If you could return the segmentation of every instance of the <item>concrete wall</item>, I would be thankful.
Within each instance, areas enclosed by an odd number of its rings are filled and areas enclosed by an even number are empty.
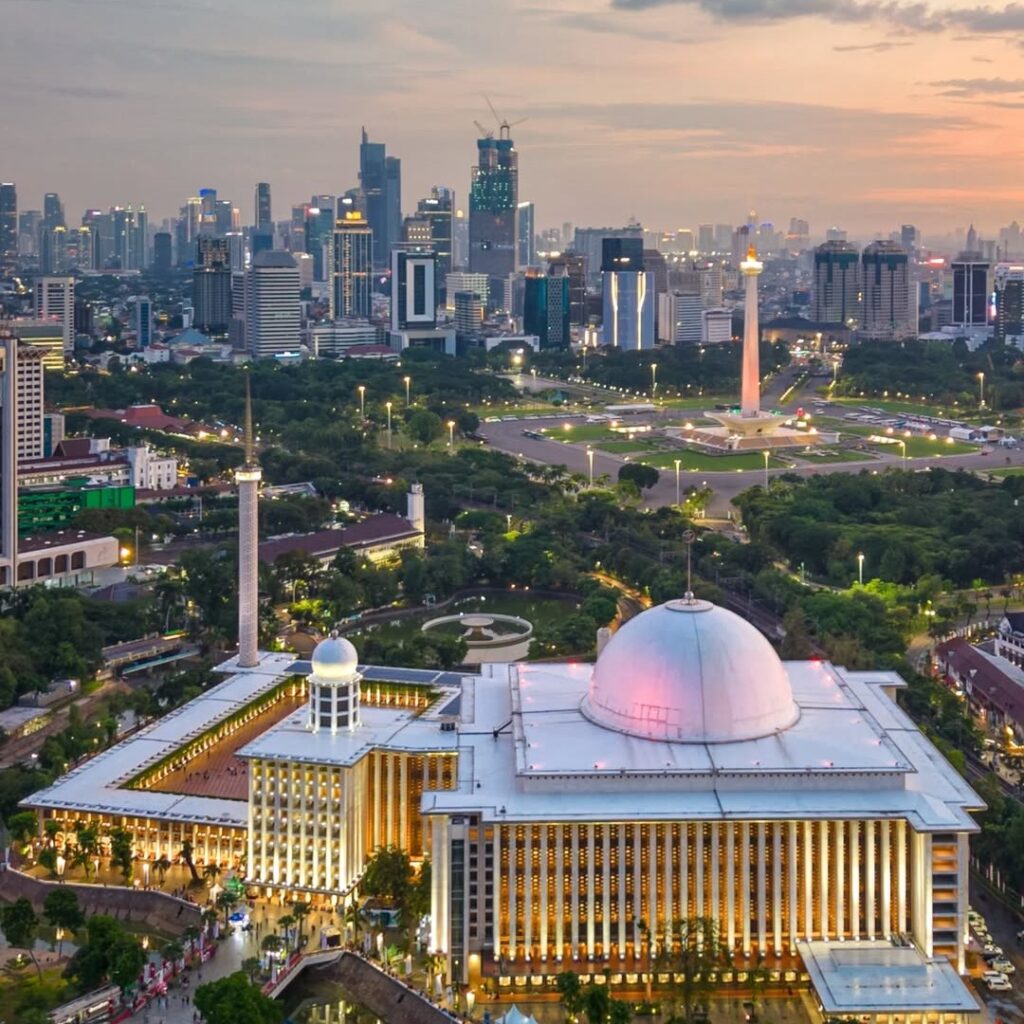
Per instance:
[[[41,910],[43,902],[50,891],[61,885],[75,891],[85,915],[104,914],[120,919],[141,922],[158,931],[176,935],[189,925],[201,927],[201,907],[154,890],[142,891],[126,887],[50,882],[27,875],[11,868],[0,871],[0,899],[10,902],[23,897],[30,900],[37,911]]]
[[[356,1000],[388,1024],[451,1024],[452,1020],[459,1020],[429,1002],[398,979],[388,976],[375,966],[352,953],[346,951],[331,972],[333,977],[349,991]]]

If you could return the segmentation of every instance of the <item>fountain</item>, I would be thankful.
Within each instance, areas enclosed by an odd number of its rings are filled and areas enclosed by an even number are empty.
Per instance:
[[[532,623],[518,616],[495,613],[467,612],[433,618],[424,623],[420,630],[425,633],[438,629],[448,632],[454,632],[467,643],[467,652],[463,660],[466,665],[477,665],[490,662],[507,662],[523,660],[528,656],[533,629]]]

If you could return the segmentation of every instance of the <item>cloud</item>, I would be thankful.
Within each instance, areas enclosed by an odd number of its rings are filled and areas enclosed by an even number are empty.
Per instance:
[[[934,81],[928,83],[931,87],[941,90],[941,95],[951,97],[967,98],[980,96],[1009,95],[1024,93],[1024,79],[980,78],[960,78]]]
[[[876,23],[903,32],[933,32],[945,30],[975,35],[1001,36],[1024,31],[1024,3],[1013,2],[999,6],[946,7],[915,0],[858,0],[848,3],[843,0],[610,0],[612,8],[633,11],[676,5],[696,8],[718,22],[760,24],[779,23],[812,16],[834,23]]]
[[[834,52],[863,52],[863,51],[880,53],[889,51],[894,49],[907,47],[913,44],[908,42],[880,41],[875,43],[863,44],[837,45],[832,48]]]

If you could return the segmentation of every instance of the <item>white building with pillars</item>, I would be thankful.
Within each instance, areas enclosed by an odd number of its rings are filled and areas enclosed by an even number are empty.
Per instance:
[[[881,987],[865,1011],[881,1022],[900,1012],[908,1024],[955,1024],[978,1008],[956,975],[966,970],[968,842],[981,801],[894,702],[903,680],[892,672],[851,672],[821,661],[783,662],[755,627],[723,608],[687,597],[645,611],[618,630],[593,664],[579,663],[497,664],[475,675],[361,668],[351,643],[333,636],[316,647],[311,664],[261,652],[252,670],[228,661],[226,682],[26,801],[50,816],[110,820],[132,829],[141,856],[172,855],[184,837],[211,860],[236,866],[265,894],[343,904],[359,897],[359,880],[374,849],[393,844],[432,862],[431,950],[447,957],[453,979],[475,986],[487,975],[505,987],[548,985],[566,968],[619,985],[641,981],[652,957],[672,945],[675,921],[699,916],[713,918],[739,972],[759,962],[788,984],[809,978],[817,991]],[[167,791],[166,778],[208,745],[211,720],[233,729],[273,701],[286,701],[279,719],[236,750],[248,765],[247,801],[180,796]],[[912,968],[921,981],[913,997],[891,987],[891,973]],[[936,977],[944,987],[943,1005],[932,1005]]]

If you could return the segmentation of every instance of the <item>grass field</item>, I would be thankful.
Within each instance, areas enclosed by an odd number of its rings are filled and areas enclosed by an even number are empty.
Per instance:
[[[957,455],[975,453],[979,451],[978,446],[955,442],[951,443],[942,438],[933,441],[926,437],[911,437],[903,439],[906,445],[906,457],[911,458]],[[903,452],[901,444],[873,444],[873,448],[891,455],[901,456]]]
[[[980,470],[977,472],[1000,478],[1015,476],[1024,476],[1024,467],[1006,467],[1001,469],[989,470]]]
[[[680,459],[682,471],[732,472],[764,469],[764,459],[762,454],[749,452],[717,456],[693,451],[680,451],[676,452],[663,452],[643,457],[637,460],[661,469],[674,470],[675,459]],[[787,465],[776,458],[769,458],[769,468],[781,468]]]
[[[736,404],[736,396],[710,396],[706,395],[692,398],[687,397],[666,399],[657,401],[658,406],[669,409],[706,410],[712,410],[717,403]]]
[[[932,403],[870,398],[833,397],[830,401],[855,408],[877,408],[893,413],[919,414],[944,417],[959,418],[970,410],[952,409]]]
[[[800,460],[805,460],[823,464],[859,461],[868,461],[871,457],[870,453],[853,451],[845,449],[830,448],[821,449],[801,450],[792,452],[793,457]]]
[[[619,439],[623,436],[609,429],[606,424],[594,423],[590,424],[576,420],[567,422],[568,430],[565,425],[557,426],[547,426],[539,431],[546,437],[552,440],[566,440],[573,443],[582,442],[590,442]]]
[[[597,447],[602,451],[614,454],[618,454],[656,450],[657,445],[652,441],[637,439],[632,441],[625,441],[621,440],[602,442]]]

